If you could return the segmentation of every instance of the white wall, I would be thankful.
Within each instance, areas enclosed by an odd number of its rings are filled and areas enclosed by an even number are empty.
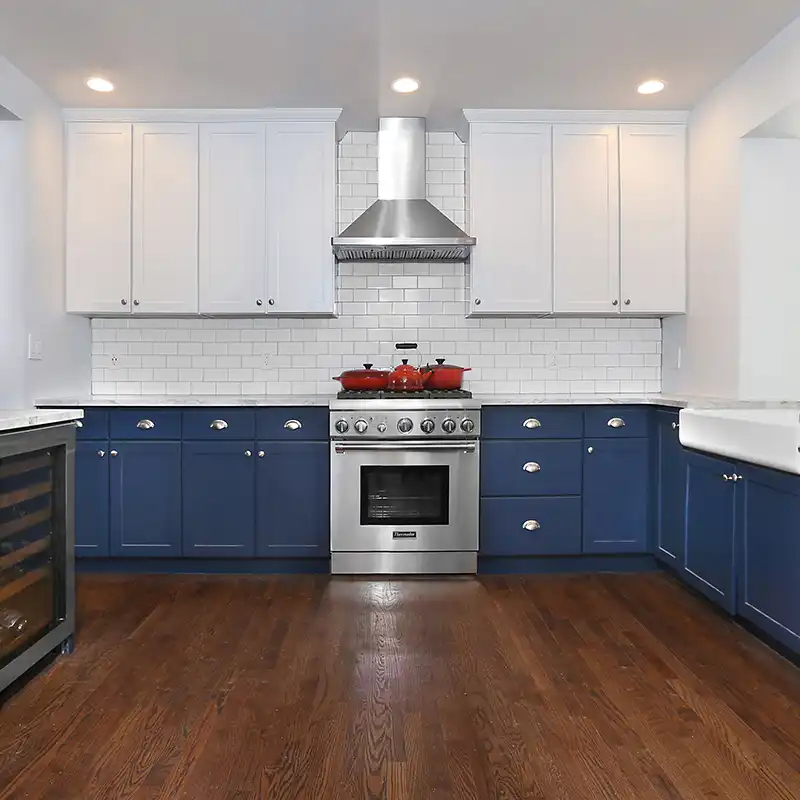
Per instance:
[[[9,368],[11,378],[7,381],[4,373],[0,380],[11,388],[7,392],[0,388],[0,404],[28,404],[41,395],[86,394],[90,385],[90,326],[87,319],[68,317],[64,312],[64,210],[63,125],[59,108],[34,84],[5,59],[0,58],[0,104],[22,120],[19,124],[24,128],[24,170],[23,189],[18,199],[24,219],[24,247],[3,269],[6,276],[22,293],[22,303],[16,314],[0,314],[0,340],[11,342],[7,363],[0,362]],[[37,362],[27,361],[26,347],[28,332],[44,342],[44,360]]]
[[[740,236],[741,138],[768,119],[800,98],[800,22],[799,18],[716,88],[691,114],[689,124],[688,314],[685,319],[671,319],[664,322],[664,391],[682,391],[707,395],[738,397],[740,393],[740,369],[743,352],[740,347]],[[679,346],[682,351],[681,368],[677,369],[675,360]]]

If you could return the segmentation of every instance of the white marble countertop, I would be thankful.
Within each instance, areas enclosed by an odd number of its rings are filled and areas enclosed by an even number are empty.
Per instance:
[[[49,398],[37,399],[36,405],[42,407],[56,406],[68,406],[81,408],[90,407],[245,407],[270,406],[327,406],[333,395],[255,395],[251,396],[235,395],[128,395],[103,396],[99,395],[79,398]]]
[[[73,408],[66,408],[54,410],[32,409],[0,409],[0,431],[12,431],[72,421],[82,418],[84,414],[82,410]]]
[[[564,395],[542,394],[479,394],[474,397],[484,405],[644,405],[680,408],[800,408],[800,401],[776,401],[740,400],[676,394],[620,395],[596,394]],[[312,395],[166,395],[94,396],[62,398],[46,398],[37,400],[36,406],[82,408],[91,407],[239,407],[284,406],[327,406],[335,395]]]

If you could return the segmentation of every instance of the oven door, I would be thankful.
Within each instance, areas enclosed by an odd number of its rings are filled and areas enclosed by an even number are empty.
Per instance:
[[[397,552],[478,551],[478,510],[479,442],[461,442],[331,442],[331,548],[333,552]]]

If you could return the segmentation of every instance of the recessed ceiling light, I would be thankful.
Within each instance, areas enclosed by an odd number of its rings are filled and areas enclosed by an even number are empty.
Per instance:
[[[86,81],[86,85],[91,89],[98,92],[110,92],[114,90],[114,84],[107,80],[101,77],[91,77]]]
[[[650,79],[642,83],[637,87],[637,91],[641,94],[645,95],[654,94],[660,92],[665,88],[666,84],[663,80],[657,79]]]
[[[391,87],[395,92],[404,94],[408,93],[412,93],[418,90],[419,86],[419,82],[415,79],[411,77],[400,77],[392,82]]]

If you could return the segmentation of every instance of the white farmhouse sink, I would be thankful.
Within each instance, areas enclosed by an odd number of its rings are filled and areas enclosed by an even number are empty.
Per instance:
[[[684,409],[680,411],[680,441],[683,445],[702,451],[789,472],[800,475],[800,411],[796,409],[743,409]]]

